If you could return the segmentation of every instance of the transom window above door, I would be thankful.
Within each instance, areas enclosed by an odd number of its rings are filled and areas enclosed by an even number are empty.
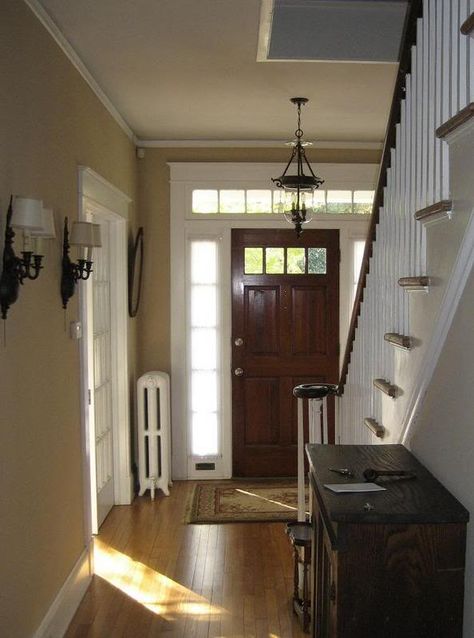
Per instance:
[[[307,274],[326,275],[327,251],[325,247],[244,247],[244,274],[249,275],[256,275],[260,274],[273,275],[279,275],[283,274],[294,275],[302,275]]]
[[[283,214],[282,190],[266,189],[193,189],[192,194],[192,215],[234,214]],[[374,190],[329,190],[317,189],[312,196],[312,200],[307,202],[307,206],[313,208],[314,214],[346,214],[369,215],[372,211]]]

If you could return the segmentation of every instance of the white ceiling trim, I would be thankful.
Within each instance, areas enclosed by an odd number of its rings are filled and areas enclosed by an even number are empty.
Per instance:
[[[25,4],[29,7],[34,14],[50,34],[73,65],[87,83],[98,98],[114,119],[131,140],[135,143],[135,134],[124,119],[89,71],[70,43],[65,37],[57,25],[43,7],[37,0],[24,0]]]
[[[287,140],[144,140],[136,138],[135,142],[138,148],[245,148],[284,148],[287,144]],[[380,150],[384,147],[382,142],[362,142],[354,141],[350,142],[338,141],[317,141],[312,143],[312,147],[318,149],[331,149]]]

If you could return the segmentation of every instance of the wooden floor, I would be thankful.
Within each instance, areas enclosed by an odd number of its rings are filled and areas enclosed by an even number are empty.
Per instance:
[[[170,497],[159,496],[152,502],[148,496],[136,499],[132,506],[115,507],[106,520],[95,543],[95,576],[66,634],[66,638],[153,638],[157,636],[194,638],[221,637],[289,638],[305,636],[291,610],[292,576],[292,553],[282,523],[250,523],[215,525],[188,525],[183,523],[185,508],[193,482],[175,482]]]

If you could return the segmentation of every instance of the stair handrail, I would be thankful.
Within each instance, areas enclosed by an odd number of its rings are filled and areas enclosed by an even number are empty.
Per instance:
[[[401,118],[401,105],[405,95],[405,82],[406,76],[411,70],[411,49],[416,42],[417,24],[418,18],[422,17],[423,0],[411,0],[408,5],[403,28],[399,56],[399,64],[385,137],[370,221],[353,308],[338,386],[338,395],[343,394],[349,368],[351,355],[363,299],[367,276],[370,270],[370,261],[376,236],[380,208],[383,204],[384,189],[387,183],[387,172],[391,162],[391,149],[395,146],[396,134],[396,127]]]

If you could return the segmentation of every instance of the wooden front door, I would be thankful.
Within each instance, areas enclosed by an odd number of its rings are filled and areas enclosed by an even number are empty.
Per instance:
[[[232,230],[232,342],[233,408],[232,412],[233,446],[233,476],[295,476],[297,471],[297,410],[291,389],[300,383],[337,382],[339,341],[339,230],[306,230],[298,240],[293,230]],[[329,412],[330,436],[334,437],[334,418],[332,408]]]

